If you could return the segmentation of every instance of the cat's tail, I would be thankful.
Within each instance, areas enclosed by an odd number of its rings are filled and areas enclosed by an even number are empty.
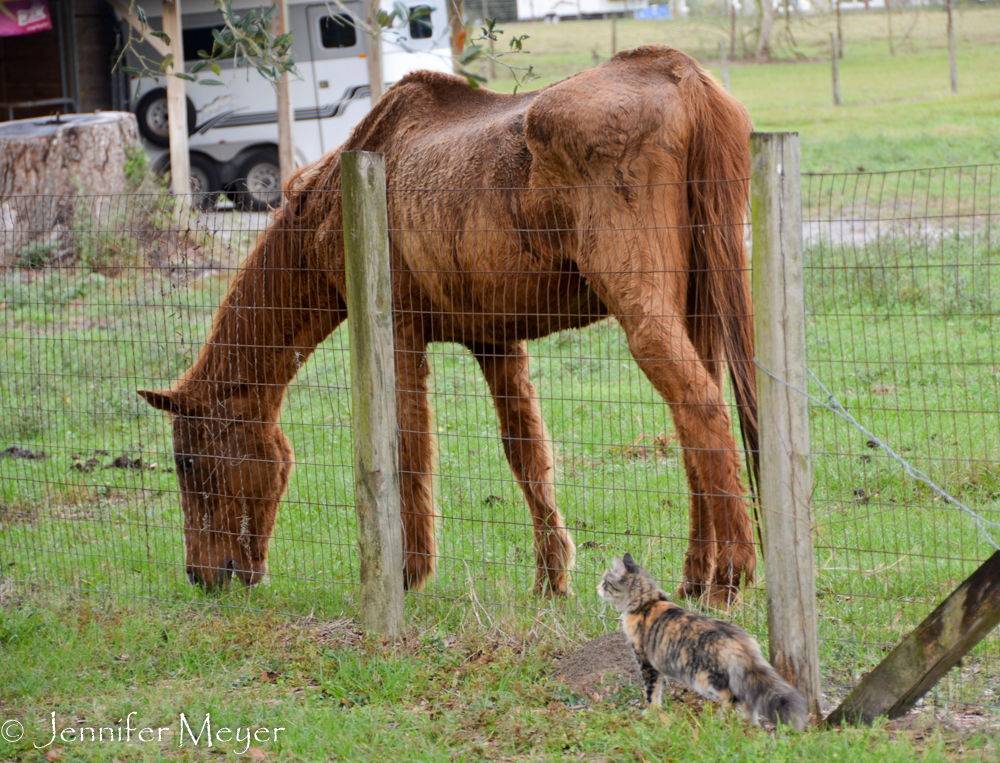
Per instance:
[[[736,699],[746,704],[753,714],[776,724],[780,721],[782,725],[791,726],[801,732],[804,728],[807,718],[807,704],[804,696],[781,676],[762,656],[757,646],[754,642],[730,669],[730,687]]]

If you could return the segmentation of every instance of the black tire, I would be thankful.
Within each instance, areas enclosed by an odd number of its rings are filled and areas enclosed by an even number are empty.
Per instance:
[[[205,210],[214,208],[222,192],[220,171],[216,162],[210,158],[200,153],[191,153],[189,157],[190,169],[191,207]],[[170,164],[168,160],[159,172],[162,176],[170,172]]]
[[[157,88],[150,91],[143,96],[136,107],[135,112],[139,130],[143,137],[156,146],[169,147],[169,136],[167,128],[166,103],[167,96],[165,88]],[[197,115],[194,105],[191,100],[186,98],[187,108],[188,135],[194,134],[196,126]]]
[[[234,201],[243,208],[253,211],[265,211],[278,205],[281,199],[280,171],[278,154],[276,148],[259,148],[249,152],[241,159],[234,184],[235,188]]]
[[[222,192],[222,186],[219,168],[215,161],[202,154],[191,152],[190,157],[191,183],[191,205],[199,209],[211,209],[215,207]]]

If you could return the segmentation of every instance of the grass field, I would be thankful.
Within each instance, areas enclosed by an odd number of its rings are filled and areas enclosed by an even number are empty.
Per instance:
[[[628,691],[591,703],[550,680],[551,657],[618,625],[590,592],[613,553],[628,550],[649,565],[669,590],[676,585],[686,545],[687,491],[668,413],[631,359],[619,328],[612,321],[531,343],[532,369],[555,450],[558,501],[579,548],[573,598],[555,604],[532,598],[531,533],[525,505],[505,463],[487,390],[472,356],[454,345],[433,345],[431,361],[440,458],[436,497],[441,516],[439,575],[424,594],[407,596],[408,637],[398,649],[358,639],[349,622],[326,622],[355,615],[356,570],[352,488],[348,337],[343,328],[325,341],[295,381],[282,419],[299,461],[278,521],[267,585],[206,596],[185,582],[181,520],[166,417],[139,403],[135,388],[169,386],[197,353],[229,277],[260,223],[231,214],[214,220],[228,230],[200,242],[220,267],[171,274],[142,264],[114,273],[84,267],[7,272],[0,283],[0,452],[9,446],[46,451],[46,459],[0,458],[0,720],[18,718],[30,732],[21,743],[0,742],[0,759],[39,760],[43,722],[53,710],[67,726],[114,721],[135,710],[140,725],[176,725],[180,711],[234,726],[283,724],[288,734],[261,747],[278,760],[384,759],[693,760],[911,760],[996,759],[995,741],[935,723],[791,737],[769,735],[684,702],[645,717]],[[941,174],[837,180],[806,195],[806,218],[824,220],[807,251],[809,365],[861,422],[986,518],[1000,519],[1000,356],[994,343],[1000,263],[992,186]],[[826,700],[833,704],[992,550],[968,518],[945,506],[845,424],[817,408],[812,419],[821,654]],[[960,97],[920,90],[941,51],[919,38],[891,59],[872,40],[847,49],[862,100],[837,111],[823,103],[824,63],[733,67],[733,88],[762,127],[801,130],[805,165],[815,170],[896,169],[917,165],[997,161],[1000,93],[996,79],[965,77]],[[1000,713],[1000,644],[994,634],[928,697],[939,714],[970,712],[992,730]],[[589,56],[585,34],[568,23],[534,26],[536,68],[558,79],[558,46],[577,41],[562,67]],[[203,759],[209,751],[177,748],[174,736],[164,746],[60,746],[61,759]],[[1000,11],[965,11],[960,60],[1000,70],[999,46],[989,45]],[[909,222],[879,226],[869,214],[908,218],[906,179],[936,191],[946,214],[915,230]],[[728,615],[766,640],[765,591],[754,586]],[[838,217],[864,215],[861,238],[838,227]],[[110,466],[121,455],[144,460],[142,470]],[[885,96],[888,65],[905,97]],[[677,35],[709,34],[693,23],[676,25]],[[621,23],[620,46],[641,42]],[[954,217],[975,205],[977,218]]]
[[[746,105],[759,131],[799,131],[802,137],[802,169],[807,172],[880,171],[998,162],[1000,158],[1000,19],[1000,8],[966,8],[956,15],[957,56],[960,88],[958,96],[950,95],[947,49],[943,12],[923,10],[907,42],[897,45],[896,55],[889,55],[885,14],[844,14],[845,57],[840,63],[842,107],[833,107],[828,36],[834,28],[833,18],[811,17],[791,23],[801,60],[786,49],[776,51],[777,61],[767,65],[730,63],[731,93]],[[611,21],[565,21],[558,23],[505,23],[503,41],[513,36],[530,35],[525,46],[531,53],[501,59],[518,66],[532,65],[540,78],[527,84],[528,89],[544,86],[592,66],[594,50],[601,60],[610,55]],[[728,42],[728,27],[719,20],[681,21],[622,21],[617,24],[618,50],[642,44],[667,44],[693,54],[719,78],[718,41]],[[501,66],[489,88],[512,91],[514,82]]]

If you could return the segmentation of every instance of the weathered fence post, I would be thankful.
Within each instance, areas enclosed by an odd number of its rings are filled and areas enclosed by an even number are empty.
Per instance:
[[[723,86],[727,92],[730,92],[730,88],[728,66],[728,62],[724,42],[720,41],[719,44],[719,51],[721,71],[721,77]]]
[[[355,487],[360,576],[359,613],[363,629],[393,638],[399,637],[403,628],[403,571],[392,323],[392,303],[384,155],[365,152],[342,152],[341,159],[343,223],[352,386]]]
[[[756,349],[760,366],[757,375],[760,434],[760,497],[768,612],[770,655],[772,664],[806,695],[810,711],[818,716],[821,709],[814,557],[810,503],[812,484],[809,454],[808,408],[806,399],[788,385],[805,390],[806,384],[801,195],[798,134],[794,133],[754,133],[751,137],[751,195],[753,238],[753,279]]]
[[[837,41],[835,33],[830,33],[831,49],[832,80],[833,94],[833,104],[838,107],[841,103],[840,94],[839,67],[839,59],[837,47]]]
[[[949,58],[950,80],[951,93],[958,94],[957,68],[953,16],[953,4],[952,0],[946,0],[947,24],[947,29]]]

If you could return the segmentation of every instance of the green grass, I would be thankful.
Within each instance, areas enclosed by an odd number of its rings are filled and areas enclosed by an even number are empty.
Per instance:
[[[209,597],[185,583],[181,521],[167,418],[137,401],[135,388],[167,386],[190,363],[226,285],[225,274],[181,283],[147,270],[112,279],[58,268],[23,284],[18,276],[5,280],[5,374],[0,380],[0,444],[47,450],[48,460],[0,459],[0,546],[8,578],[95,593],[335,617],[353,615],[357,576],[352,492],[348,338],[343,328],[324,342],[292,386],[282,420],[298,459],[271,548],[269,584]],[[823,239],[808,252],[809,364],[846,407],[916,465],[988,518],[1000,518],[1000,379],[993,336],[1000,281],[996,240],[931,234],[874,239],[865,247]],[[574,595],[565,606],[582,634],[596,634],[617,627],[590,592],[612,554],[628,550],[647,563],[669,591],[679,582],[687,533],[687,489],[668,411],[632,361],[620,328],[609,321],[531,343],[532,372],[555,449],[557,498],[579,548]],[[833,703],[991,551],[969,519],[944,506],[841,421],[817,409],[812,424],[822,664],[828,701]],[[435,496],[441,516],[439,575],[413,606],[468,608],[471,596],[487,608],[508,608],[518,616],[532,616],[539,603],[527,595],[534,575],[527,510],[505,462],[487,389],[472,355],[453,345],[433,345],[430,359],[440,454]],[[981,705],[997,711],[997,639],[991,636],[934,695],[945,706]],[[729,616],[764,638],[766,617],[764,589],[752,586]],[[97,450],[102,467],[118,454],[141,455],[155,470],[73,469]]]
[[[829,53],[829,32],[835,28],[831,17],[808,17],[791,25],[802,59],[795,59],[788,48],[779,49],[777,62],[764,65],[734,61],[729,68],[732,94],[748,108],[758,131],[797,131],[801,134],[803,172],[883,171],[1000,162],[1000,81],[994,73],[1000,70],[1000,9],[967,7],[957,18],[959,95],[951,96],[943,12],[925,9],[908,41],[898,45],[896,55],[889,55],[884,14],[845,14],[845,56],[840,65],[842,107],[833,107]],[[541,87],[593,66],[594,50],[602,60],[610,55],[611,21],[565,21],[559,24],[505,23],[501,46],[509,37],[527,34],[530,53],[501,59],[520,66],[532,65],[540,78],[527,84],[527,90]],[[719,78],[718,41],[728,42],[728,26],[718,19],[688,21],[622,21],[617,24],[618,49],[653,43],[673,45],[695,56]],[[500,67],[489,88],[512,91],[514,80]]]
[[[210,608],[125,607],[109,602],[42,597],[0,606],[0,716],[20,722],[26,734],[16,743],[0,741],[1,759],[85,761],[201,760],[354,761],[544,760],[549,761],[798,761],[810,759],[866,762],[984,760],[996,756],[996,741],[983,734],[938,730],[926,722],[908,731],[890,730],[881,723],[870,729],[772,734],[745,725],[737,712],[724,715],[687,697],[667,701],[663,712],[643,712],[636,689],[621,690],[594,703],[550,679],[552,657],[573,646],[572,620],[553,611],[481,628],[468,614],[410,610],[411,630],[396,648],[360,638],[350,625]],[[166,728],[159,741],[103,742],[60,742],[37,751],[50,740],[53,711],[57,728],[124,728],[126,715],[136,727]],[[217,736],[221,727],[235,730],[221,743],[194,745],[179,723],[182,712],[197,736],[207,715]],[[248,730],[259,735],[250,751],[247,744]]]

